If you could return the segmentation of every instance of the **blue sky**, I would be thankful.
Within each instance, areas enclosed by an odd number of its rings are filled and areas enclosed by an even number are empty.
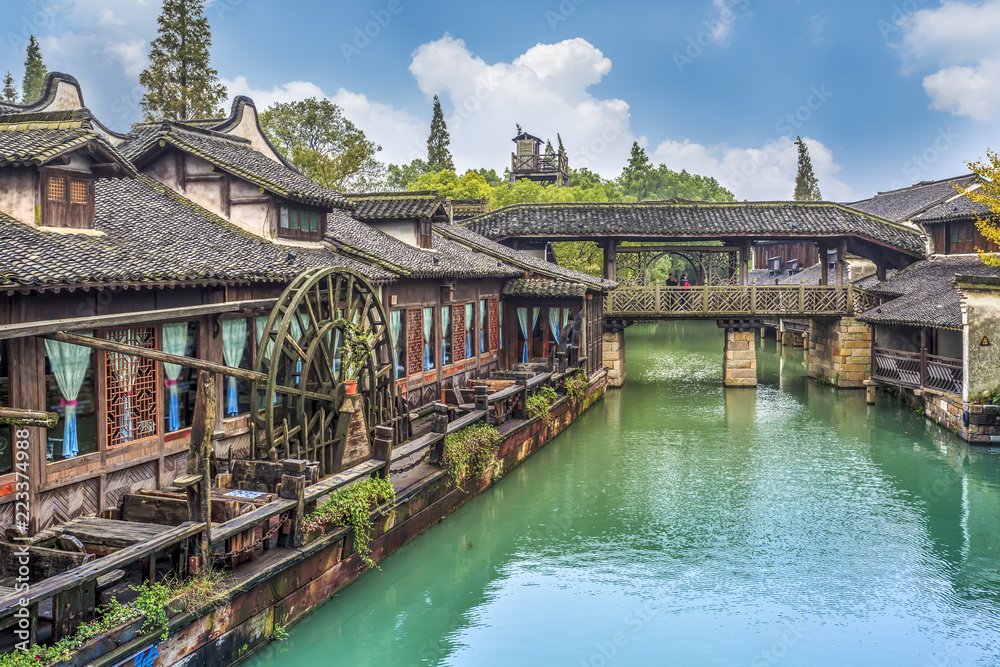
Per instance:
[[[795,170],[795,134],[808,140],[824,196],[837,201],[859,199],[889,188],[966,172],[964,165],[997,145],[1000,95],[1000,0],[842,0],[836,3],[804,0],[702,0],[639,2],[588,0],[509,0],[501,4],[443,0],[357,0],[353,2],[210,0],[206,12],[213,29],[213,63],[233,94],[250,94],[260,106],[317,95],[330,97],[381,146],[384,162],[405,162],[423,153],[433,94],[440,94],[452,134],[452,147],[459,170],[484,166],[502,171],[508,162],[515,121],[542,138],[561,133],[573,166],[588,166],[608,178],[621,171],[633,140],[640,141],[656,162],[716,177],[743,199],[790,198]],[[159,0],[8,0],[0,68],[21,75],[24,38],[30,31],[39,36],[47,66],[80,78],[88,104],[108,125],[120,129],[139,119],[137,77],[156,31]]]

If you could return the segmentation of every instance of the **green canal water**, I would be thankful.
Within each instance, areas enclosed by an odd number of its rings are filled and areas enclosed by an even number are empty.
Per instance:
[[[429,531],[291,630],[287,640],[267,646],[247,662],[252,666],[565,665],[1000,665],[1000,459],[988,449],[972,448],[892,399],[868,408],[861,392],[837,392],[806,381],[803,353],[766,340],[758,351],[760,388],[726,391],[721,386],[722,335],[713,323],[665,323],[628,329],[628,382],[499,484]]]

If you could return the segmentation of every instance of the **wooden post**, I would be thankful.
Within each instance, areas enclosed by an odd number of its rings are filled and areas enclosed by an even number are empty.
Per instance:
[[[920,335],[920,378],[921,388],[925,387],[927,383],[927,328],[921,328]]]
[[[799,298],[798,309],[799,313],[805,313],[805,288],[804,281],[800,280],[799,287],[799,291],[798,300]]]
[[[434,406],[434,412],[435,412],[432,423],[432,433],[446,434],[448,425],[448,409],[446,404],[440,403],[436,403]]]
[[[375,429],[375,438],[373,444],[373,457],[374,459],[386,462],[386,466],[376,473],[377,476],[386,479],[389,477],[389,471],[392,454],[394,430],[390,427],[386,426],[377,426]]]
[[[488,389],[485,385],[475,386],[475,410],[481,410],[488,411],[489,407],[489,398]],[[565,371],[565,361],[564,359],[563,367],[563,371]]]
[[[305,486],[305,475],[295,476],[284,474],[281,481],[280,497],[284,499],[297,500],[297,505],[290,520],[291,526],[289,533],[285,536],[284,546],[295,548],[300,547],[303,543],[304,496]]]
[[[661,312],[661,287],[658,281],[655,286],[655,291],[654,312],[659,313]]]
[[[846,241],[840,241],[837,248],[836,275],[836,285],[843,286],[845,278],[844,276],[846,263],[846,251],[847,245]]]
[[[821,278],[820,285],[829,285],[828,248],[825,244],[819,244],[819,249],[821,268]]]
[[[611,280],[617,280],[616,267],[617,241],[610,240],[605,243],[604,254],[604,278]]]
[[[210,458],[212,450],[212,435],[216,421],[216,383],[214,375],[202,369],[199,373],[194,415],[187,464],[187,474],[179,482],[186,487],[189,517],[191,521],[205,522],[205,529],[194,538],[195,542],[194,556],[198,559],[198,571],[205,572],[210,566],[211,512],[211,499]]]

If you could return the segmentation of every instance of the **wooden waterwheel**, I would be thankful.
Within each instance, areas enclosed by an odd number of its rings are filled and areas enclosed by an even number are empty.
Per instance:
[[[255,370],[268,378],[254,385],[254,448],[258,459],[275,461],[286,457],[320,461],[322,475],[337,473],[341,467],[351,417],[360,405],[364,413],[368,442],[372,442],[375,427],[390,422],[393,416],[394,368],[387,316],[375,290],[364,278],[348,270],[318,268],[305,271],[285,290],[270,314],[259,341]],[[358,399],[348,402],[344,383],[347,364],[341,363],[341,352],[349,322],[375,334],[362,369],[356,374]]]

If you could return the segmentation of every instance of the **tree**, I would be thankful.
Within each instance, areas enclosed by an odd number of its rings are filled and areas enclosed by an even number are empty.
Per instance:
[[[821,201],[822,197],[818,185],[818,181],[814,173],[807,147],[799,135],[794,143],[798,149],[798,168],[795,186],[794,199],[798,201]]]
[[[39,45],[35,37],[31,34],[26,51],[25,72],[22,84],[22,104],[28,104],[34,102],[40,97],[47,71],[42,59]]]
[[[261,127],[284,158],[307,177],[328,188],[341,191],[365,191],[383,187],[385,180],[385,166],[374,157],[382,148],[366,138],[366,134],[344,116],[341,108],[326,99],[310,98],[302,101],[274,104],[260,115]]]
[[[497,174],[495,169],[481,168],[477,170],[469,170],[465,173],[476,173],[483,177],[488,185],[492,187],[501,185],[504,182],[498,174]]]
[[[468,171],[459,178],[454,171],[442,170],[442,171],[425,174],[411,182],[408,189],[413,191],[436,190],[439,197],[446,199],[468,200],[473,199],[490,199],[492,189],[482,174],[475,171]]]
[[[427,141],[428,155],[427,163],[433,171],[449,170],[454,171],[454,163],[449,149],[450,138],[439,98],[436,94],[434,97],[433,114],[430,129],[430,133]]]
[[[10,104],[16,104],[18,99],[18,92],[15,86],[13,77],[10,71],[8,71],[4,79],[2,92],[0,92],[0,101]]]
[[[401,191],[409,189],[409,185],[420,176],[431,171],[429,165],[423,160],[418,158],[406,165],[389,165],[387,168],[387,189],[394,191]]]
[[[987,149],[987,156],[985,160],[967,163],[967,167],[981,179],[980,188],[973,190],[960,190],[971,200],[988,208],[988,214],[978,216],[976,223],[978,229],[986,240],[995,244],[1000,244],[1000,185],[1000,155],[992,150]],[[986,253],[982,249],[976,248],[984,264],[1000,267],[1000,255],[993,253]]]
[[[139,82],[147,90],[140,103],[147,121],[163,119],[182,120],[222,116],[221,105],[226,98],[226,87],[217,81],[218,72],[210,66],[211,32],[204,14],[204,0],[164,0],[158,23],[158,37],[152,42],[149,58],[149,66],[140,74]]]
[[[558,132],[557,137],[558,148],[559,154],[565,157],[566,153],[561,136]]]
[[[555,149],[551,141],[552,140],[548,140],[545,147],[545,156],[550,158],[555,156]]]

